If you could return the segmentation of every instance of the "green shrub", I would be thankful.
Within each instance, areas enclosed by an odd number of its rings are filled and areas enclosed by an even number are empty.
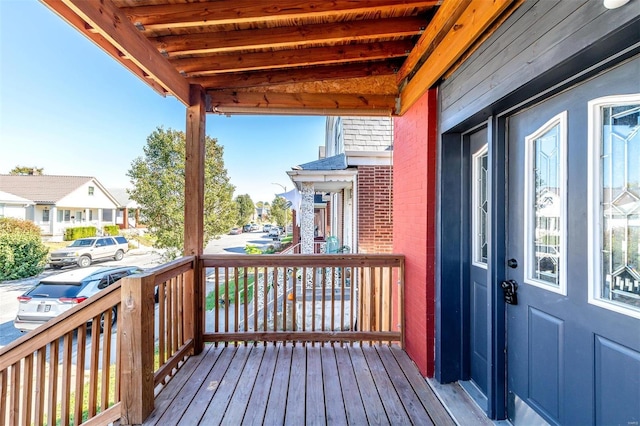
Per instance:
[[[103,228],[104,235],[115,236],[119,235],[120,231],[118,225],[104,225]]]
[[[77,227],[69,228],[65,229],[64,238],[65,241],[72,241],[81,238],[89,237],[93,237],[97,235],[97,231],[96,227],[92,226],[88,226],[84,227]]]
[[[43,271],[47,260],[48,250],[43,244],[40,237],[40,230],[36,225],[31,222],[10,218],[2,218],[0,221],[0,281],[20,279],[37,275]]]

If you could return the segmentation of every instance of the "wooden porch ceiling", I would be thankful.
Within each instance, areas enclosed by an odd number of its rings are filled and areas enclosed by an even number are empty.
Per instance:
[[[427,90],[453,69],[524,0],[339,0],[329,1],[277,0],[267,1],[245,0],[40,0],[162,95],[173,95],[189,106],[189,85],[201,85],[207,93],[207,112],[224,113],[354,115],[401,115]]]

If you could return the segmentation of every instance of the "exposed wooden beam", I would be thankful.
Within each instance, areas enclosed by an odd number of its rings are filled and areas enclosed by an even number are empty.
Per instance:
[[[188,75],[200,75],[280,68],[287,68],[327,64],[364,61],[372,61],[406,56],[410,50],[412,43],[408,40],[381,43],[369,43],[328,47],[321,47],[305,49],[294,49],[269,52],[262,52],[239,54],[225,54],[170,60],[177,70]]]
[[[387,61],[381,62],[337,65],[329,65],[296,69],[265,71],[257,71],[241,73],[229,73],[190,78],[192,83],[200,84],[207,89],[262,87],[271,85],[288,84],[317,81],[323,81],[363,77],[390,75],[394,74],[400,66],[400,62]]]
[[[304,46],[316,43],[332,43],[346,41],[350,42],[395,37],[408,37],[419,34],[426,26],[427,22],[425,18],[411,17],[386,19],[342,22],[326,24],[304,25],[299,25],[295,27],[286,27],[233,31],[219,31],[155,37],[150,39],[157,49],[173,57],[188,54],[229,52],[239,50],[245,50]]]
[[[397,75],[397,79],[399,84],[408,76],[412,73],[422,58],[427,57],[450,30],[472,0],[444,0],[426,29],[421,36],[402,66]]]
[[[389,115],[393,113],[396,101],[395,96],[389,95],[332,94],[287,93],[257,92],[208,91],[210,110],[207,112],[226,113],[257,113],[302,114],[335,115],[347,113],[365,115]]]
[[[248,0],[235,0],[231,2],[224,1],[214,2],[137,6],[122,9],[134,24],[140,24],[147,29],[184,27],[191,26],[231,24],[265,21],[296,19],[315,17],[335,16],[346,12],[351,14],[382,13],[401,7],[409,9],[417,7],[433,7],[440,4],[442,0],[342,0],[311,2],[302,2],[298,0],[286,0],[275,2]]]
[[[153,46],[129,21],[124,13],[109,0],[94,1],[78,0],[42,0],[50,7],[55,10],[59,8],[59,3],[62,3],[92,27],[95,31],[123,54],[127,59],[131,61],[145,73],[186,105],[189,103],[189,84]],[[124,57],[119,61],[123,63]]]
[[[53,0],[41,0],[47,7],[103,50],[107,54],[120,63],[161,95],[165,96],[167,93],[166,89],[155,81],[149,78],[148,74],[134,63],[126,58],[123,53],[115,47],[103,36],[86,22],[77,15],[62,2]]]
[[[442,40],[403,89],[401,93],[401,104],[399,114],[401,115],[417,101],[423,93],[436,83],[441,77],[490,25],[514,0],[495,0],[489,3],[485,0],[473,0],[462,15],[458,19],[449,32]]]

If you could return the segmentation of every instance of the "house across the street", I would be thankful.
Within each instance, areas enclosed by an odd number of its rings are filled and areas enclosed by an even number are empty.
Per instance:
[[[0,215],[21,218],[32,221],[41,228],[43,235],[54,237],[63,236],[65,228],[77,226],[95,226],[100,229],[105,225],[116,224],[117,212],[120,206],[118,201],[95,177],[79,176],[35,175],[0,175],[0,207]],[[5,196],[5,192],[12,197]]]

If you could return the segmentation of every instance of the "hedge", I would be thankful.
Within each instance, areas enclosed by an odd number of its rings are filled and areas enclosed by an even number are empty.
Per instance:
[[[117,225],[105,225],[103,228],[104,235],[115,236],[119,235],[120,231],[119,226]]]
[[[8,218],[0,218],[0,281],[12,280],[30,277],[40,274],[44,269],[47,260],[48,250],[42,243],[40,236],[40,231],[39,227],[31,222],[18,219]]]
[[[96,227],[92,226],[87,226],[85,227],[77,227],[69,228],[65,229],[64,238],[65,241],[73,241],[80,238],[93,237],[97,235],[97,231]]]

